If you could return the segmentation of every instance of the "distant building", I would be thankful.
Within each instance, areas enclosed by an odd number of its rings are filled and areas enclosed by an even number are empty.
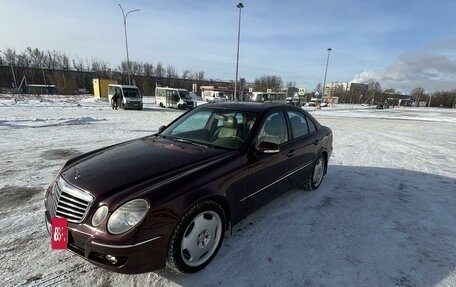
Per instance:
[[[343,92],[351,92],[355,95],[358,95],[365,94],[368,88],[367,84],[358,83],[346,82],[332,82],[334,83],[329,83],[325,85],[324,90],[324,97],[328,97],[337,96],[338,93]]]
[[[356,83],[350,83],[348,91],[352,92],[354,94],[364,94],[366,93],[368,88],[368,84]]]

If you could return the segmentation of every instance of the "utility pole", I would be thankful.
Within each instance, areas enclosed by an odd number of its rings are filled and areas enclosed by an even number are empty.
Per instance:
[[[244,6],[242,3],[240,3],[235,7],[239,8],[239,15],[238,34],[237,51],[236,70],[235,82],[234,93],[234,100],[238,100],[237,91],[238,73],[239,55],[240,37],[241,16],[241,9],[245,7]]]
[[[126,19],[129,14],[133,12],[140,11],[139,9],[131,10],[129,11],[125,14],[121,4],[118,4],[122,11],[124,26],[125,41],[126,49],[127,60],[127,64],[128,82],[130,86],[131,84],[131,78],[130,73],[131,75],[130,66],[129,56],[128,47],[127,33],[126,26]]]
[[[323,86],[323,90],[322,94],[320,103],[321,101],[322,103],[322,99],[324,96],[325,92],[325,88],[327,73],[329,61],[330,52],[333,50],[330,48],[328,48],[327,51],[328,51],[327,60],[326,66],[324,79]]]

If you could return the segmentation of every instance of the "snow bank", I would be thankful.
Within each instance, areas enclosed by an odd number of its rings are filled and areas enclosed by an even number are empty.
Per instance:
[[[310,111],[322,123],[332,128],[334,135],[334,152],[329,164],[328,173],[319,189],[311,192],[295,189],[256,212],[234,227],[232,236],[225,240],[215,260],[205,269],[194,275],[177,275],[166,270],[133,276],[113,273],[97,268],[68,251],[52,251],[44,223],[43,193],[59,168],[68,158],[100,147],[150,134],[180,115],[183,111],[159,108],[146,99],[144,111],[112,110],[106,101],[83,96],[42,99],[22,99],[0,98],[0,150],[2,157],[0,169],[0,255],[2,266],[0,281],[5,286],[146,286],[354,286],[456,286],[456,152],[456,114],[453,110],[430,109],[402,109],[379,110],[351,107],[326,108]]]

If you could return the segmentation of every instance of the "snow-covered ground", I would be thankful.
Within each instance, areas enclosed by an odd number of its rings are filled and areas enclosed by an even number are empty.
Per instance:
[[[217,256],[205,270],[191,275],[178,275],[165,270],[137,275],[125,275],[109,272],[94,266],[68,251],[52,251],[44,223],[44,191],[64,161],[77,154],[115,143],[150,134],[182,113],[178,110],[157,108],[147,97],[144,111],[112,110],[105,101],[86,96],[33,98],[0,96],[0,232],[0,285],[5,286],[246,286],[456,286],[456,110],[416,108],[401,108],[378,110],[367,107],[344,105],[318,110],[307,108],[321,123],[330,127],[334,134],[334,150],[324,182],[318,190],[310,192],[295,189],[256,212],[234,227],[233,235],[225,241]]]

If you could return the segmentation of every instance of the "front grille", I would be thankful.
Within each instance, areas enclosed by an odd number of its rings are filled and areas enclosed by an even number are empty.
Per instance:
[[[59,177],[53,187],[52,193],[53,203],[51,213],[52,217],[60,217],[67,218],[71,222],[78,223],[82,222],[85,218],[90,207],[93,201],[93,197],[89,194],[69,184]]]

